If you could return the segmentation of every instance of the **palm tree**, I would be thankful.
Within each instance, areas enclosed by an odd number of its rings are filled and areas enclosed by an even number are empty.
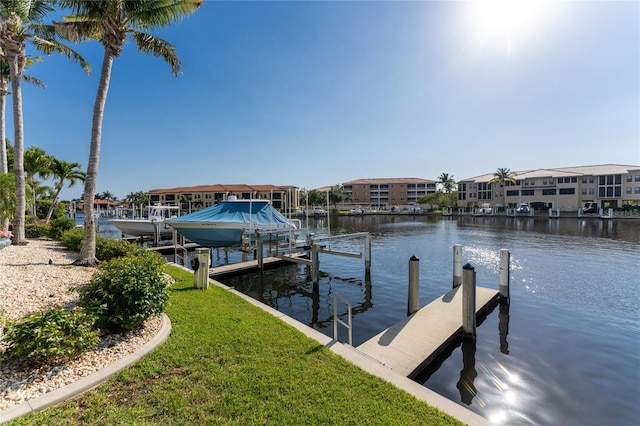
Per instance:
[[[142,191],[137,191],[139,192],[132,192],[127,195],[124,200],[125,201],[132,203],[134,205],[145,205],[149,204],[150,200],[150,197]]]
[[[0,57],[0,140],[4,141],[6,137],[6,112],[6,97],[9,93],[9,85],[11,77],[10,72],[9,65],[6,60],[5,60]],[[8,164],[6,144],[0,144],[0,173],[8,173]],[[23,80],[35,84],[36,86],[44,88],[45,86],[44,82],[34,77],[23,75]],[[27,58],[27,67],[36,61],[41,61],[41,57]]]
[[[73,187],[78,180],[84,182],[85,176],[85,171],[80,170],[81,166],[79,163],[72,163],[54,158],[53,157],[51,167],[51,174],[54,180],[55,193],[50,207],[46,217],[46,223],[48,224],[57,205],[60,193],[64,187],[66,181],[70,182],[69,183],[68,187]]]
[[[455,180],[453,179],[453,175],[449,176],[448,173],[442,173],[438,178],[438,179],[437,183],[442,185],[444,193],[448,193],[452,192],[455,188],[456,184]]]
[[[516,174],[512,172],[507,168],[498,168],[496,172],[493,173],[493,178],[487,183],[490,185],[494,183],[500,183],[500,187],[504,189],[502,190],[503,196],[503,208],[506,208],[506,192],[504,188],[506,182],[510,182],[513,184],[517,183],[515,178]]]
[[[13,243],[21,245],[26,244],[25,231],[25,221],[26,201],[24,167],[24,131],[22,107],[21,81],[27,62],[26,45],[29,41],[35,48],[45,54],[49,54],[54,52],[61,53],[79,63],[87,72],[90,68],[83,58],[74,51],[60,43],[56,38],[54,26],[42,24],[46,15],[54,10],[50,1],[42,0],[0,0],[0,49],[2,55],[9,65],[11,78],[14,126],[14,174],[16,190],[16,205],[13,224]]]
[[[36,175],[44,179],[49,178],[52,159],[43,149],[32,146],[27,149],[24,153],[24,169],[26,186],[30,188],[31,194],[31,198],[30,202],[32,207],[31,215],[36,218],[36,192],[39,182],[36,178]]]
[[[104,110],[109,86],[113,60],[119,57],[128,34],[134,40],[139,50],[145,53],[150,53],[165,60],[171,67],[174,76],[180,75],[182,65],[174,46],[166,41],[144,31],[164,27],[195,11],[202,4],[202,0],[142,0],[132,1],[112,0],[94,1],[72,0],[60,0],[61,7],[71,9],[72,15],[65,17],[65,21],[54,23],[60,34],[70,41],[79,42],[90,40],[98,40],[104,45],[104,53],[99,84],[94,105],[89,158],[84,193],[84,240],[79,257],[73,264],[90,266],[98,264],[95,254],[96,232],[93,214],[93,200],[89,198],[95,193],[97,178]]]

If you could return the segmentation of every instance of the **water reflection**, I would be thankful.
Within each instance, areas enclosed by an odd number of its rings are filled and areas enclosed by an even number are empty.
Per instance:
[[[333,292],[337,291],[342,294],[344,288],[351,288],[350,294],[355,294],[354,289],[363,289],[360,293],[362,297],[359,301],[353,297],[349,298],[352,308],[352,316],[355,317],[366,312],[374,306],[372,299],[373,295],[371,277],[370,273],[364,273],[364,280],[353,278],[345,278],[329,274],[325,272],[320,271],[320,283],[313,284],[310,266],[306,265],[291,265],[272,270],[268,270],[261,273],[239,275],[229,279],[224,280],[225,284],[235,287],[239,291],[252,297],[261,302],[293,317],[316,329],[324,329],[333,324]],[[338,304],[338,316],[346,322],[347,310],[345,305]]]
[[[460,393],[460,400],[467,405],[471,405],[473,399],[477,394],[477,390],[474,384],[477,373],[475,366],[476,340],[472,337],[466,336],[462,338],[463,369],[460,372],[460,378],[456,385],[456,386]]]

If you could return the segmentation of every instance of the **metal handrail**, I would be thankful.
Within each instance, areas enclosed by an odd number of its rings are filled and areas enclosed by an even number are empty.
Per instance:
[[[333,340],[338,342],[338,324],[345,326],[348,330],[348,335],[349,345],[353,347],[352,340],[352,308],[350,303],[343,297],[337,293],[334,293],[334,333]],[[337,306],[337,299],[339,298],[347,305],[348,309],[348,323],[346,323],[339,318],[338,319]]]

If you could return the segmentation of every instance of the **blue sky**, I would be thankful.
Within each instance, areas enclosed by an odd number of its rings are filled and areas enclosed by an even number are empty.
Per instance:
[[[199,10],[176,25],[154,33],[174,44],[184,65],[183,76],[173,77],[166,62],[140,52],[129,42],[114,63],[104,122],[97,192],[109,191],[121,199],[131,192],[170,187],[224,183],[291,185],[311,189],[361,178],[416,177],[435,180],[443,172],[457,180],[495,171],[499,166],[517,170],[611,163],[640,165],[640,1],[554,2],[535,10],[477,10],[468,2],[427,1],[229,2],[206,1]],[[102,46],[96,42],[75,46],[94,67],[89,77],[78,66],[55,54],[27,71],[46,82],[46,90],[23,84],[25,146],[39,146],[58,158],[87,165],[92,112],[103,53]],[[81,197],[81,183],[62,192],[63,199]],[[14,141],[10,98],[7,107],[7,137]]]

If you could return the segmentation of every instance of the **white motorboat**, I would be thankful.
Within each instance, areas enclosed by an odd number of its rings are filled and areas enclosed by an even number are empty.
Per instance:
[[[270,201],[261,199],[253,200],[231,198],[193,213],[166,220],[166,224],[174,229],[187,239],[204,247],[223,247],[241,245],[243,235],[255,240],[255,231],[262,231],[265,240],[282,239],[285,232],[299,229],[300,220],[294,219],[288,219],[272,206]]]
[[[148,213],[147,217],[137,218],[109,219],[109,223],[117,227],[123,234],[133,236],[152,236],[157,232],[161,235],[170,235],[173,230],[164,221],[169,218],[176,217],[179,213],[179,206],[154,205],[148,207]]]
[[[522,216],[529,216],[532,214],[532,210],[528,203],[521,203],[517,209],[516,210],[516,214]]]

